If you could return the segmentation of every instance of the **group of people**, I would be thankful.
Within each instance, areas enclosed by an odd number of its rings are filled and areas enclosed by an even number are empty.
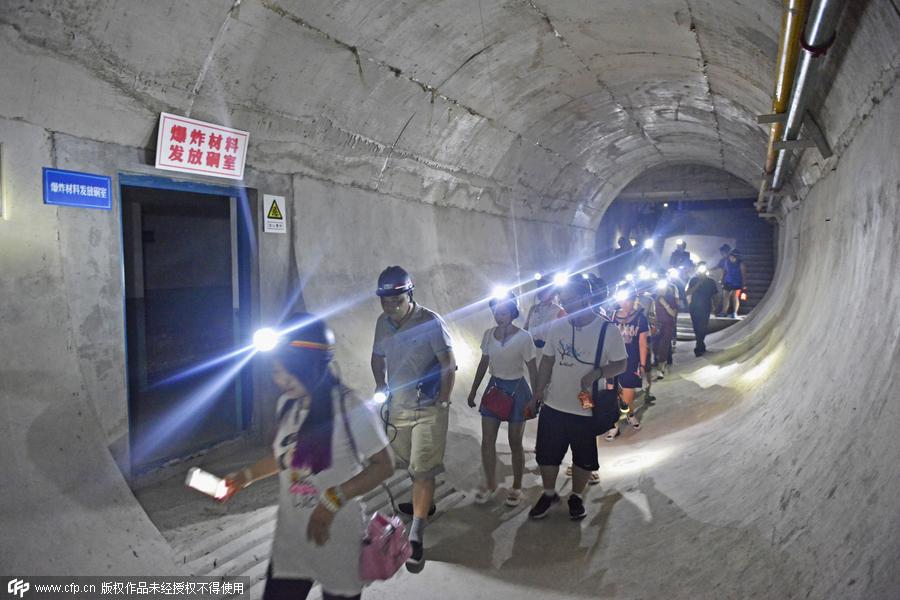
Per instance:
[[[310,314],[296,315],[274,353],[271,376],[282,394],[276,405],[278,427],[271,455],[226,477],[228,497],[259,479],[277,474],[280,482],[278,519],[263,599],[305,598],[315,581],[322,585],[324,598],[359,598],[364,584],[355,568],[347,568],[347,557],[359,556],[366,524],[359,498],[386,480],[396,468],[405,468],[412,480],[412,502],[398,504],[398,509],[412,517],[407,533],[412,552],[405,566],[413,573],[424,567],[424,536],[429,515],[434,513],[435,478],[444,470],[450,399],[457,369],[451,336],[442,317],[414,301],[414,283],[406,270],[394,265],[380,273],[376,293],[383,309],[376,322],[371,362],[376,397],[387,399],[381,404],[364,402],[341,382],[332,365],[334,338],[326,323]],[[621,415],[637,431],[642,426],[634,410],[635,391],[649,378],[652,326],[659,336],[654,355],[663,366],[669,361],[677,304],[676,286],[661,287],[650,299],[656,316],[654,327],[647,315],[649,302],[634,286],[620,286],[612,299],[602,279],[592,275],[568,277],[563,283],[540,286],[522,329],[515,324],[520,315],[519,299],[510,291],[489,300],[495,324],[482,336],[482,353],[467,400],[474,409],[485,375],[491,375],[481,399],[483,483],[475,493],[475,503],[490,502],[498,488],[495,447],[501,423],[507,422],[514,480],[503,501],[510,506],[521,504],[525,459],[523,440],[526,421],[537,418],[536,458],[544,490],[529,512],[530,519],[543,519],[560,499],[555,487],[565,455],[571,450],[571,492],[567,500],[569,518],[585,518],[584,494],[589,484],[598,482],[598,436],[612,442],[619,433],[618,423],[605,433],[596,430],[588,397],[598,386],[619,390]]]

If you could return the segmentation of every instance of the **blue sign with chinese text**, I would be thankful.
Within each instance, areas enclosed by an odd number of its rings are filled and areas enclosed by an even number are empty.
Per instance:
[[[112,205],[112,189],[110,177],[43,167],[43,195],[45,204],[110,210]]]

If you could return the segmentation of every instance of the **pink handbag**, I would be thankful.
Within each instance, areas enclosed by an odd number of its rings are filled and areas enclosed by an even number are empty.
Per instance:
[[[376,511],[368,522],[362,544],[359,562],[359,574],[362,581],[386,580],[391,578],[412,555],[411,545],[407,537],[404,524],[396,514],[388,517]],[[362,468],[366,467],[359,455],[347,416],[343,393],[340,398],[341,412],[347,436],[353,453]],[[393,506],[394,500],[389,488],[382,484]]]
[[[386,580],[391,578],[411,556],[412,548],[405,534],[405,527],[398,516],[387,517],[376,511],[372,517],[368,525],[360,556],[360,578],[364,581]]]

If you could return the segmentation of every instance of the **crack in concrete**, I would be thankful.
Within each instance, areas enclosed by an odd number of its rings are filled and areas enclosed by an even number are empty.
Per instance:
[[[373,63],[376,67],[390,71],[395,77],[402,78],[419,87],[422,91],[431,95],[433,104],[435,97],[440,99],[467,112],[471,115],[483,119],[489,124],[513,135],[518,139],[532,143],[543,151],[563,161],[569,160],[565,155],[542,144],[538,141],[528,139],[521,133],[484,114],[456,99],[441,93],[437,87],[422,81],[415,77],[404,73],[402,69],[375,58],[371,55],[366,55],[366,60]],[[286,9],[273,0],[260,0],[261,5],[266,9],[293,22],[304,29],[322,37],[355,55],[358,59],[361,51],[356,47],[341,40]],[[610,183],[604,177],[588,169],[585,164],[580,167],[592,177],[606,183]]]
[[[242,0],[235,0],[225,17],[217,33],[214,37],[209,51],[196,80],[190,92],[189,101],[185,116],[190,117],[195,101],[204,82],[209,69],[218,50],[221,44],[233,18],[236,18]]]
[[[689,20],[689,29],[694,35],[700,57],[699,63],[702,74],[706,83],[708,97],[712,106],[716,133],[719,143],[719,153],[721,168],[725,171],[724,147],[724,143],[721,131],[720,118],[709,75],[708,64],[700,36],[695,24],[693,9],[690,0],[684,0],[688,10]]]
[[[381,169],[374,188],[377,190],[381,183],[389,162],[399,141],[414,117],[417,114],[414,112],[407,120],[404,124],[393,143],[391,144],[390,149]]]
[[[468,64],[487,50],[496,45],[496,42],[489,45],[483,47],[479,50],[470,56],[462,63],[440,83],[435,87],[439,88],[443,87],[449,80],[459,72]]]
[[[648,141],[661,158],[666,159],[654,139],[649,134],[637,118],[626,107],[617,97],[611,88],[587,63],[574,49],[556,27],[546,12],[538,6],[534,0],[529,0],[530,7],[539,15],[562,45],[576,60],[587,71],[593,75],[598,85],[604,90],[611,100],[628,118],[640,134],[643,137]]]
[[[114,54],[103,50],[101,45],[92,37],[79,30],[72,29],[66,25],[70,39],[80,36],[89,42],[90,49],[97,60],[97,65],[88,60],[91,54],[83,52],[76,52],[74,46],[70,47],[64,46],[44,36],[37,36],[27,33],[17,24],[0,17],[0,25],[10,26],[22,41],[30,46],[36,54],[42,54],[58,60],[65,60],[78,65],[120,92],[126,97],[131,99],[150,113],[157,114],[168,108],[166,104],[148,94],[141,93],[135,90],[133,85],[128,85],[124,80],[129,77],[138,82],[140,73],[131,69]],[[109,68],[105,69],[101,66],[106,64]]]

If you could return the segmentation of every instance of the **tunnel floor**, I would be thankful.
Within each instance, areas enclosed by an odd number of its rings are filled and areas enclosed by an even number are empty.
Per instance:
[[[504,506],[502,490],[485,506],[472,503],[480,475],[477,419],[455,402],[447,453],[447,472],[440,480],[436,495],[438,511],[430,521],[426,536],[426,568],[416,576],[402,570],[394,579],[369,586],[365,598],[465,597],[570,598],[698,597],[698,589],[708,597],[786,597],[792,590],[771,590],[772,582],[790,580],[774,573],[790,572],[790,558],[762,533],[704,513],[704,501],[727,491],[706,488],[692,466],[681,473],[681,462],[710,448],[709,440],[723,437],[744,399],[736,390],[715,385],[716,347],[703,358],[692,357],[692,342],[678,345],[673,374],[653,385],[654,403],[637,400],[644,427],[638,432],[621,423],[621,434],[612,444],[600,440],[600,484],[590,488],[586,498],[587,518],[580,522],[569,521],[563,502],[545,521],[529,521],[526,514],[542,490],[533,452],[536,423],[527,427],[525,493],[522,504],[514,509]],[[261,597],[274,524],[278,482],[273,478],[249,487],[223,507],[184,487],[180,476],[137,492],[141,504],[172,547],[177,561],[191,574],[244,575],[252,578],[251,598]],[[236,469],[269,450],[263,446],[203,465],[212,472],[223,473]],[[502,489],[511,483],[510,454],[500,441],[498,477]],[[400,472],[388,481],[399,502],[408,498],[408,480]],[[378,490],[369,496],[369,510],[384,509],[388,499]],[[563,496],[569,492],[570,480],[561,472],[557,488]],[[709,456],[713,468],[728,468]]]

